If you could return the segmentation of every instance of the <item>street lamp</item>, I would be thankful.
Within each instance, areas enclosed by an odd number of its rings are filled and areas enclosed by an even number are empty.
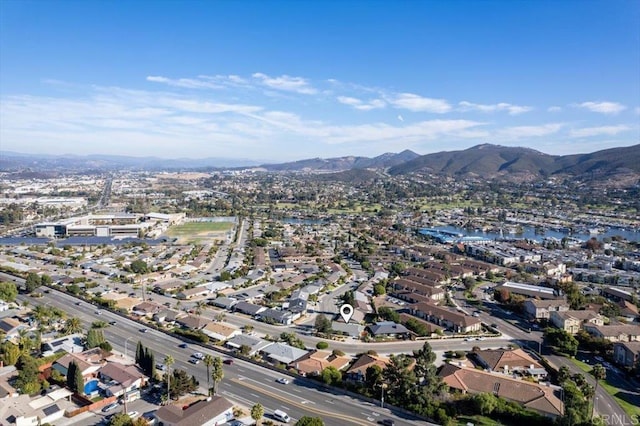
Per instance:
[[[384,392],[388,385],[385,383],[383,383],[379,386],[381,386],[381,408],[384,408]]]

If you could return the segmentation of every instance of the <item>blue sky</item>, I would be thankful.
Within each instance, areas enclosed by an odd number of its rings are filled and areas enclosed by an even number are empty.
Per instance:
[[[349,155],[371,156],[410,149],[420,154],[465,148],[482,143],[529,147],[551,154],[577,153],[640,143],[640,1],[420,1],[332,0],[248,1],[90,1],[35,1],[1,0],[0,5],[0,150],[30,153],[112,154],[165,157],[219,157],[274,161]]]

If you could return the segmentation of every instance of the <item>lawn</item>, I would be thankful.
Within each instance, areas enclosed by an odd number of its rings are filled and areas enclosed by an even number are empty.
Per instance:
[[[190,241],[199,240],[207,238],[219,238],[226,232],[232,229],[234,225],[232,222],[188,222],[183,224],[170,227],[165,234],[170,237],[175,237],[181,240]]]
[[[598,385],[607,391],[616,401],[631,418],[640,418],[640,408],[622,398],[619,394],[622,395],[623,391],[611,385],[604,380],[600,380]],[[583,371],[589,375],[592,368],[592,366],[576,359],[570,359],[576,365]]]

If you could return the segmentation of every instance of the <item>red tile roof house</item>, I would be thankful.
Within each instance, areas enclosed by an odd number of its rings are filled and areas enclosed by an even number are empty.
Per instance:
[[[546,376],[547,372],[543,366],[521,349],[488,349],[484,350],[476,350],[471,353],[473,362],[489,371],[507,374],[519,373],[525,375],[529,375],[540,378]]]
[[[518,403],[527,408],[554,419],[563,415],[564,407],[560,397],[560,387],[536,384],[523,380],[514,379],[508,376],[486,372],[475,369],[462,367],[451,364],[445,364],[438,374],[450,388],[458,390],[464,393],[488,393]]]
[[[298,371],[298,373],[305,376],[310,375],[318,375],[327,367],[332,366],[339,370],[346,368],[352,360],[352,358],[348,356],[338,356],[329,351],[316,350],[307,354],[295,361],[289,364],[289,367],[294,368]]]

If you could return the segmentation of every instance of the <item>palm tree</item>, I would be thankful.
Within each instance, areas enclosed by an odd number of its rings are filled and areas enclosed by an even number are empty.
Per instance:
[[[206,354],[203,361],[206,366],[207,370],[207,375],[208,391],[208,395],[211,396],[211,390],[210,381],[211,377],[210,370],[214,363],[214,358],[211,354]]]
[[[204,308],[205,309],[206,307],[206,303],[203,301],[197,301],[195,307],[195,312],[197,315],[201,315]]]
[[[591,372],[595,379],[595,383],[594,396],[596,395],[599,383],[600,380],[604,380],[606,377],[606,369],[601,365],[603,364],[599,364],[595,365]],[[593,419],[595,412],[596,407],[595,406],[595,398],[594,400],[591,418]]]
[[[171,402],[170,401],[170,383],[171,371],[171,367],[175,362],[174,358],[170,355],[167,355],[164,360],[164,364],[166,365],[167,369],[167,401]]]
[[[65,334],[69,334],[80,333],[82,330],[82,324],[80,318],[76,317],[72,317],[67,320],[65,324],[64,331]]]
[[[214,382],[213,393],[215,396],[217,389],[217,385],[224,377],[223,363],[221,357],[214,357],[213,367],[211,373],[211,378]]]
[[[260,425],[260,419],[263,417],[264,413],[264,409],[262,405],[258,403],[251,408],[251,418],[255,421],[257,425]]]

